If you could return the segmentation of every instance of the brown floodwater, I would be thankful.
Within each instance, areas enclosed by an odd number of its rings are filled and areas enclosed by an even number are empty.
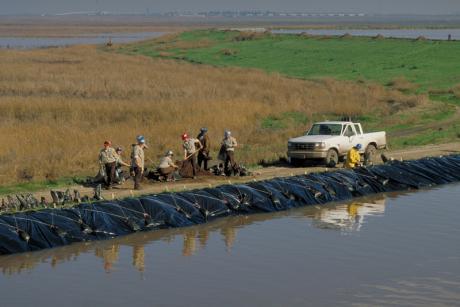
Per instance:
[[[460,305],[460,184],[409,193],[380,195],[350,202],[303,208],[278,213],[223,218],[205,225],[176,229],[140,233],[106,241],[83,243],[37,252],[0,257],[0,284],[1,306],[211,306],[263,306],[388,305],[431,305],[447,306]]]

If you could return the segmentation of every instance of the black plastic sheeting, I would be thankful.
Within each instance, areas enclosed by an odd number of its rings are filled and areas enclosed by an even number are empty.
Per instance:
[[[66,209],[47,209],[43,210],[0,215],[0,254],[9,254],[50,248],[78,242],[107,239],[140,231],[187,226],[204,223],[215,218],[232,215],[279,211],[309,205],[317,205],[335,201],[342,201],[357,197],[384,192],[416,189],[460,181],[460,154],[442,157],[400,162],[396,160],[386,164],[352,170],[341,169],[331,172],[318,173],[253,182],[245,184],[227,185],[211,188],[175,193],[167,193],[120,200],[85,203]]]

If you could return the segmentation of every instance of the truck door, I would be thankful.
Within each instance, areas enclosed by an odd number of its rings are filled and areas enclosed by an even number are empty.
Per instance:
[[[359,123],[355,123],[354,126],[357,134],[356,141],[354,145],[358,144],[359,143],[364,147],[366,145],[364,141],[364,133],[363,133],[361,125]]]
[[[348,124],[345,128],[343,134],[345,138],[342,149],[345,152],[347,152],[354,146],[359,142],[354,126],[350,124]]]

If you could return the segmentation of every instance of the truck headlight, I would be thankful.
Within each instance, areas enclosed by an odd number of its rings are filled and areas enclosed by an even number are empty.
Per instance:
[[[318,142],[316,143],[315,144],[315,148],[320,149],[325,148],[326,146],[325,142]]]
[[[289,142],[288,143],[288,149],[292,149],[293,148],[293,144]]]

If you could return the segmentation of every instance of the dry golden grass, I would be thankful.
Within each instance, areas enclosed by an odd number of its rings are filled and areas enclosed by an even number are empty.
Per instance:
[[[454,86],[451,91],[452,91],[453,95],[457,98],[460,98],[460,84],[459,84],[455,86]]]
[[[392,88],[403,92],[412,91],[416,90],[418,87],[418,85],[406,79],[406,78],[402,76],[400,77],[395,78],[388,83],[388,86],[392,87]]]
[[[357,115],[367,113],[389,114],[394,103],[406,106],[417,102],[419,98],[403,95],[397,91],[389,91],[378,85],[341,82],[330,79],[311,81],[296,80],[258,71],[235,68],[220,68],[110,53],[88,46],[22,51],[0,50],[0,155],[0,183],[16,182],[30,178],[34,180],[64,176],[87,175],[96,173],[98,152],[104,139],[111,139],[115,145],[128,148],[137,134],[144,134],[151,145],[146,156],[154,161],[168,149],[179,152],[181,143],[180,134],[187,131],[194,136],[201,126],[208,126],[215,157],[224,129],[231,129],[241,145],[237,153],[238,160],[253,164],[262,159],[274,159],[284,154],[287,139],[304,131],[306,127],[291,122],[281,130],[262,129],[261,122],[268,117],[290,112],[303,112],[309,119],[320,114],[348,114]],[[129,154],[128,149],[124,154],[127,161]]]

